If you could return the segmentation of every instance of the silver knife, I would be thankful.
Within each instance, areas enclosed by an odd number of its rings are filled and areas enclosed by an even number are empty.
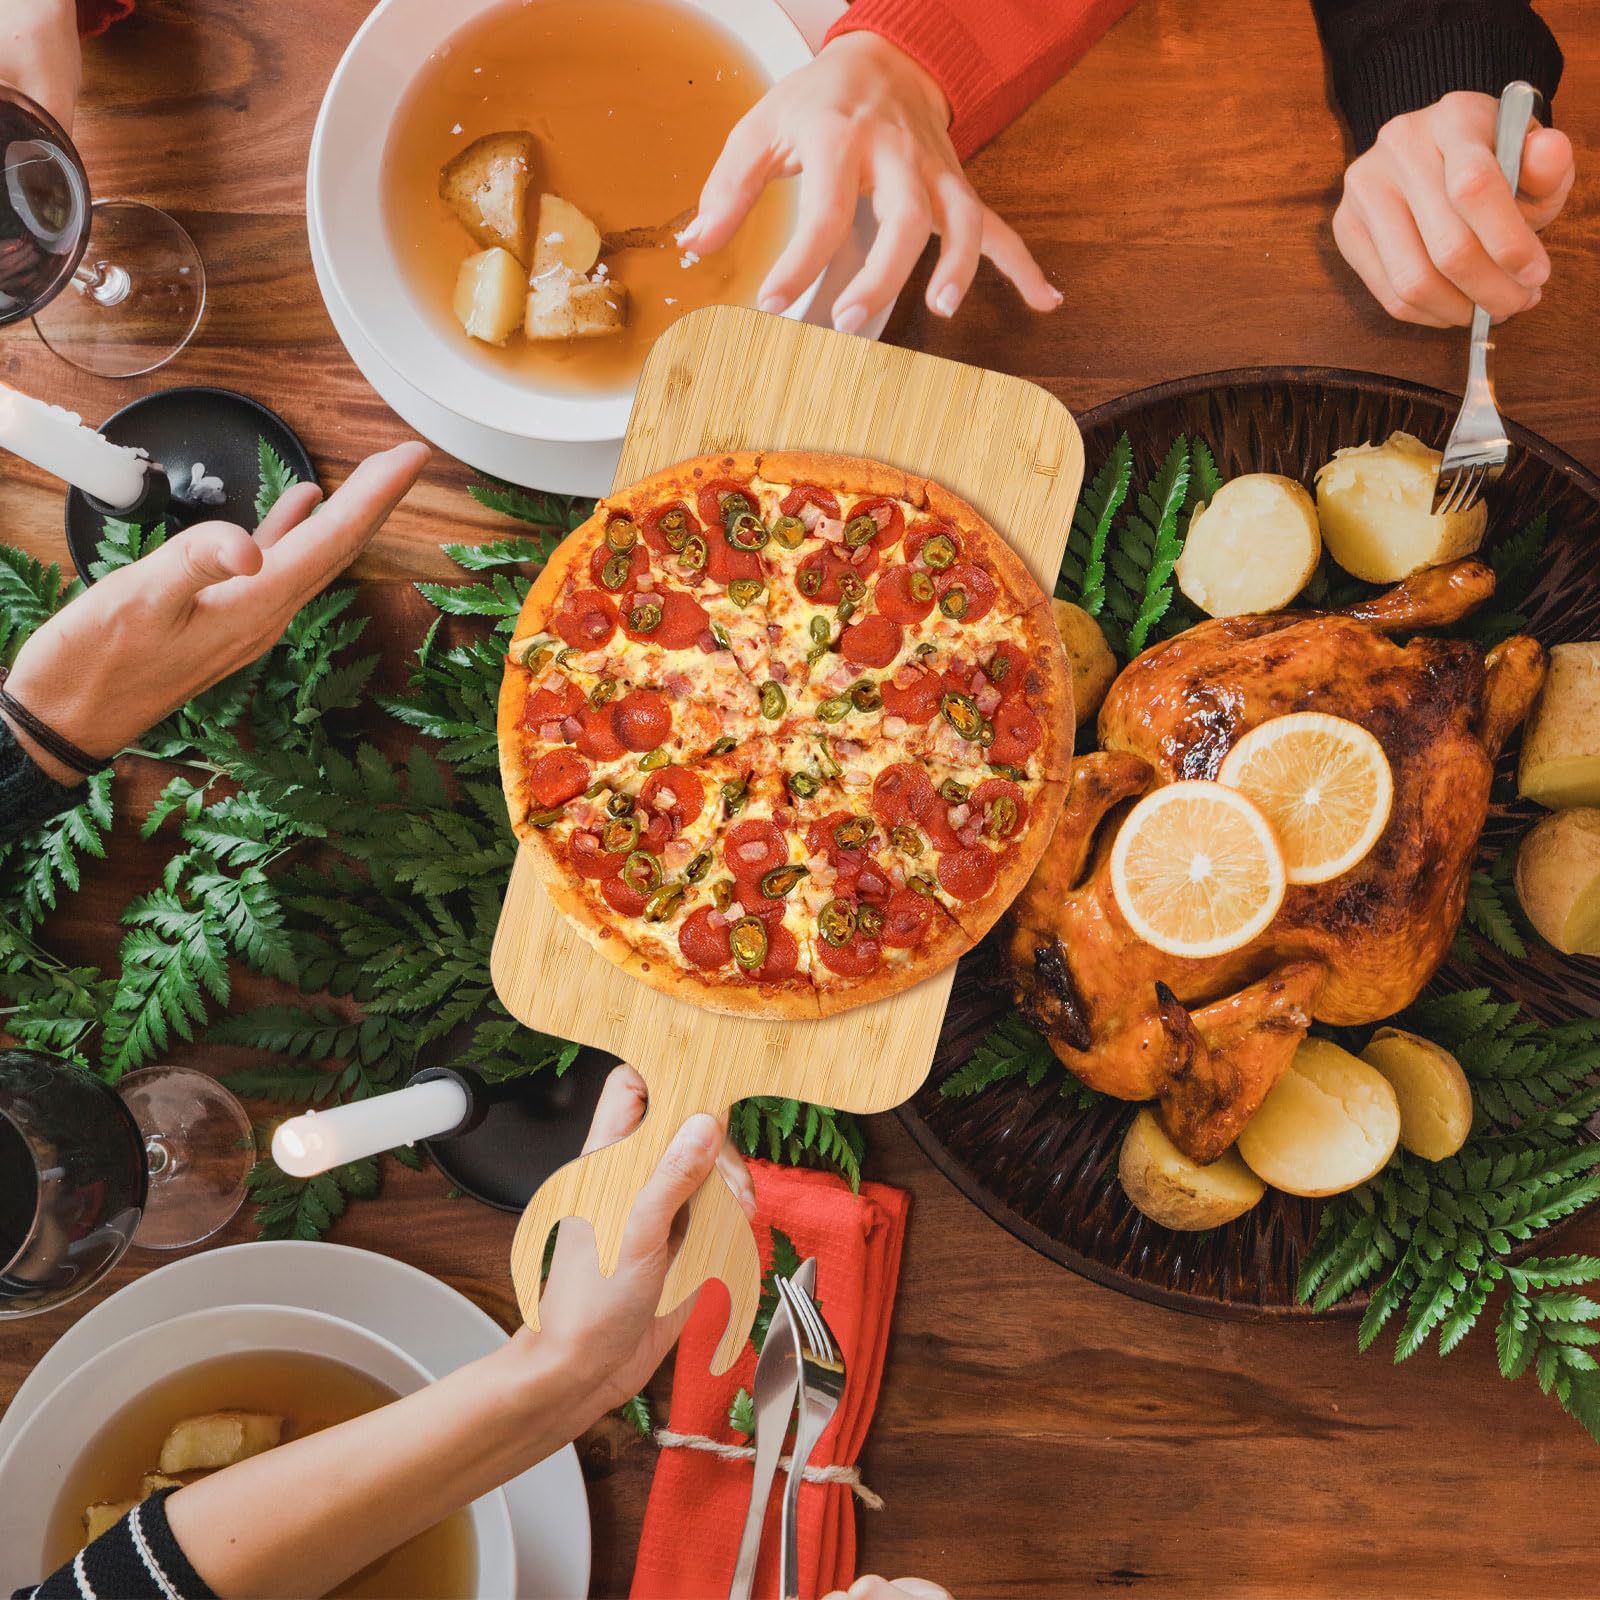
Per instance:
[[[751,1600],[770,1494],[797,1397],[800,1363],[798,1336],[785,1303],[780,1299],[771,1320],[753,1379],[754,1448],[755,1454],[751,1497],[728,1600]],[[806,1259],[792,1277],[810,1293],[815,1289],[816,1258]]]

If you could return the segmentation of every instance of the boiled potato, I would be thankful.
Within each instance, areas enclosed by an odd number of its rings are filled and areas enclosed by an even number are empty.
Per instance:
[[[622,327],[626,318],[626,292],[619,283],[592,281],[564,266],[555,266],[532,279],[526,301],[524,331],[527,338],[541,340],[595,337],[613,333]]]
[[[1288,605],[1306,584],[1320,559],[1321,545],[1316,507],[1306,489],[1291,477],[1256,472],[1235,478],[1220,487],[1210,504],[1200,507],[1193,516],[1175,572],[1182,593],[1212,617],[1276,611]]]
[[[1578,806],[1545,818],[1521,840],[1515,867],[1515,885],[1520,903],[1537,930],[1552,946],[1565,953],[1600,955],[1600,809]]]
[[[159,1471],[166,1476],[196,1469],[226,1467],[275,1447],[282,1437],[283,1417],[238,1411],[222,1411],[184,1419],[174,1426],[161,1447]]]
[[[1061,599],[1052,599],[1052,611],[1070,663],[1076,724],[1081,727],[1095,715],[1118,671],[1117,662],[1097,621],[1080,607]]]
[[[1545,681],[1525,728],[1518,777],[1519,793],[1551,808],[1600,805],[1600,640],[1551,646]]]
[[[138,1502],[130,1500],[119,1502],[99,1502],[89,1505],[83,1513],[83,1524],[86,1543],[91,1543],[112,1527],[131,1511]]]
[[[1334,561],[1357,577],[1373,583],[1393,583],[1420,569],[1446,563],[1473,553],[1483,541],[1488,508],[1482,499],[1468,511],[1441,516],[1432,515],[1432,502],[1441,455],[1411,435],[1396,431],[1381,445],[1365,444],[1338,450],[1316,475],[1316,501],[1322,539]]]
[[[534,230],[532,272],[535,277],[552,266],[562,265],[579,274],[587,274],[596,264],[601,250],[601,235],[596,225],[574,205],[559,196],[542,193]]]
[[[535,158],[534,136],[522,131],[503,131],[482,136],[463,149],[440,170],[439,193],[481,248],[502,247],[524,264],[529,263],[529,212],[527,192]]]
[[[1173,1145],[1148,1106],[1136,1115],[1123,1142],[1119,1158],[1118,1177],[1128,1198],[1145,1216],[1167,1228],[1180,1231],[1204,1230],[1233,1220],[1260,1202],[1266,1187],[1232,1149],[1205,1167],[1192,1161]]]
[[[1400,1117],[1399,1143],[1407,1150],[1429,1161],[1441,1161],[1455,1154],[1465,1142],[1472,1126],[1473,1104],[1470,1086],[1456,1058],[1442,1047],[1418,1035],[1385,1026],[1377,1030],[1360,1058],[1383,1074],[1396,1094]]]
[[[1326,1196],[1354,1188],[1382,1169],[1395,1149],[1400,1133],[1400,1110],[1394,1088],[1377,1069],[1325,1039],[1307,1038],[1298,1049],[1290,1065],[1240,1135],[1236,1147],[1248,1166],[1269,1185],[1294,1195]]]
[[[508,251],[498,246],[467,257],[459,271],[453,301],[453,311],[469,336],[494,344],[501,344],[523,321],[526,286],[521,263]]]

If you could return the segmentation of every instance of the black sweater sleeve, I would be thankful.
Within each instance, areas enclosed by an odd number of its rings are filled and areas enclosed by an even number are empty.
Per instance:
[[[1544,94],[1544,121],[1549,122],[1549,107],[1562,73],[1563,56],[1552,33],[1527,0],[1311,0],[1332,77],[1333,91],[1360,153],[1373,143],[1380,127],[1394,116],[1426,107],[1452,90],[1474,90],[1498,96],[1507,83],[1523,78]]]
[[[193,1568],[170,1529],[165,1512],[165,1499],[176,1490],[163,1490],[141,1503],[76,1556],[73,1561],[47,1577],[35,1589],[18,1591],[12,1600],[217,1600],[214,1594]]]
[[[0,717],[0,843],[83,802],[83,786],[66,786],[52,779],[19,743],[9,724]]]

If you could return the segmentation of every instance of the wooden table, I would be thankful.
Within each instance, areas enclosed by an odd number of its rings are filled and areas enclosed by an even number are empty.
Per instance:
[[[1139,1588],[1158,1595],[1573,1595],[1600,1591],[1592,1555],[1595,1446],[1531,1385],[1501,1382],[1486,1329],[1444,1363],[1427,1354],[1396,1370],[1380,1351],[1358,1357],[1350,1324],[1272,1328],[1190,1319],[1083,1283],[1015,1242],[959,1198],[887,1116],[871,1123],[870,1172],[915,1194],[886,1384],[863,1470],[889,1508],[861,1519],[864,1570],[929,1573],[963,1595],[1059,1595]],[[1366,298],[1333,249],[1328,227],[1344,163],[1309,12],[1282,0],[1144,0],[1069,76],[972,164],[975,185],[1030,241],[1068,301],[1051,319],[1029,317],[987,269],[969,306],[949,325],[926,314],[916,278],[888,329],[892,340],[1036,378],[1076,409],[1179,374],[1266,362],[1327,363],[1454,385],[1465,355],[1459,338],[1394,325]],[[305,155],[321,90],[366,8],[362,0],[141,0],[141,15],[89,49],[78,137],[98,193],[141,196],[175,211],[191,229],[210,268],[211,304],[199,342],[156,378],[117,385],[79,378],[43,351],[25,325],[0,336],[0,375],[97,419],[142,390],[178,381],[242,385],[300,429],[331,485],[362,456],[407,434],[347,359],[320,304],[303,221]],[[1500,393],[1510,414],[1600,469],[1600,230],[1593,162],[1600,140],[1600,38],[1582,0],[1542,0],[1569,63],[1556,110],[1580,151],[1580,185],[1548,240],[1555,270],[1541,306],[1506,332],[1498,358]],[[437,1175],[391,1172],[382,1201],[353,1207],[334,1237],[399,1256],[455,1284],[510,1324],[509,1218],[445,1196]],[[434,544],[499,527],[464,496],[465,469],[440,457],[356,571],[366,579],[446,572]],[[588,1440],[597,1593],[626,1591],[655,1449],[611,1431]],[[151,872],[151,856],[122,839],[51,931],[61,949],[102,961],[113,955],[116,911]],[[0,493],[3,536],[63,560],[58,489],[6,457]],[[0,1335],[0,1400],[6,1400],[43,1349],[99,1295]],[[1600,1250],[1599,1216],[1575,1227],[1562,1248]],[[123,1283],[150,1259],[137,1256],[110,1280]]]

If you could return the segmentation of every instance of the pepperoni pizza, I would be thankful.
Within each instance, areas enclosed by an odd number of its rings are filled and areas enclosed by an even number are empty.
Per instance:
[[[611,496],[560,546],[525,600],[507,660],[497,719],[503,782],[514,830],[531,846],[553,898],[599,951],[652,985],[715,1010],[785,1017],[828,1015],[903,989],[947,965],[987,931],[1028,879],[1052,832],[1070,767],[1074,726],[1070,674],[1046,597],[1007,544],[971,507],[934,483],[869,460],[790,451],[692,459]]]

